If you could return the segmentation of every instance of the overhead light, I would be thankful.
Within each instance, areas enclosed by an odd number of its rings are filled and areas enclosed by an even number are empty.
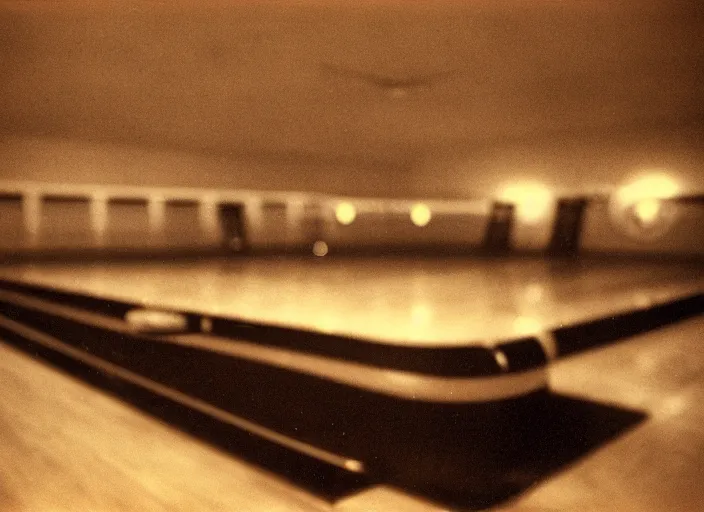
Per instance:
[[[679,194],[681,188],[676,180],[664,173],[657,173],[647,175],[632,181],[621,187],[616,191],[615,198],[618,203],[623,207],[628,207],[642,200],[663,199],[669,199],[674,197]]]
[[[432,308],[429,304],[423,302],[419,302],[412,306],[411,313],[412,323],[417,326],[426,326],[431,323],[434,315],[434,312]]]
[[[410,217],[413,224],[419,227],[424,227],[431,221],[432,215],[430,208],[426,205],[422,203],[417,203],[412,206],[410,213]]]
[[[339,223],[343,225],[349,225],[353,223],[356,218],[357,213],[355,206],[350,203],[346,202],[342,202],[337,205],[335,212],[336,218]]]
[[[647,241],[652,240],[664,234],[673,224],[676,218],[677,206],[671,199],[677,196],[681,190],[679,183],[666,173],[652,173],[631,181],[622,186],[613,194],[610,204],[610,210],[614,223],[622,229],[626,234],[635,239]]]
[[[638,221],[645,226],[653,224],[657,219],[662,209],[662,203],[661,199],[650,198],[646,199],[643,199],[637,202],[633,207],[633,212]]]
[[[514,335],[521,336],[534,335],[543,329],[543,323],[537,318],[532,316],[522,315],[516,317],[513,322]]]

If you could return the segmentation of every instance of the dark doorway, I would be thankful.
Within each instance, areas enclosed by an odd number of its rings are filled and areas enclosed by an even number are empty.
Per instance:
[[[243,204],[226,203],[219,206],[219,221],[221,229],[222,239],[222,245],[231,251],[238,252],[246,250],[247,246],[244,209]]]
[[[576,254],[579,250],[581,234],[585,209],[587,204],[587,200],[583,198],[577,199],[562,199],[558,203],[555,222],[553,228],[553,233],[548,248],[550,254],[561,256],[567,256]]]
[[[510,248],[510,240],[513,222],[514,212],[514,205],[500,202],[495,202],[493,206],[486,230],[483,243],[483,248],[486,252],[494,254],[507,252]]]

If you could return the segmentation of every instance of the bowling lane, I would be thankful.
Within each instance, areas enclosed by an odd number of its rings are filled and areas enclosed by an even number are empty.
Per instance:
[[[698,264],[624,260],[549,261],[542,259],[462,259],[366,258],[310,259],[261,258],[255,259],[214,259],[194,261],[154,261],[71,264],[16,265],[0,267],[0,277],[145,304],[150,307],[172,308],[337,334],[349,335],[389,343],[437,346],[485,342],[521,336],[588,319],[644,307],[704,289],[704,274]]]
[[[307,512],[330,509],[330,504],[299,489],[278,477],[226,455],[139,412],[135,409],[76,380],[39,363],[0,342],[0,499],[0,510],[8,512],[141,511],[248,511]]]
[[[330,510],[331,505],[300,491],[277,478],[218,452],[77,381],[36,362],[0,343],[0,467],[0,501],[2,510],[17,512],[41,510],[260,510],[297,511]],[[704,496],[699,480],[699,469],[704,461],[704,409],[704,351],[700,350],[704,318],[698,317],[604,348],[559,361],[551,367],[551,386],[556,392],[647,413],[647,418],[633,428],[522,495],[513,503],[498,507],[503,511],[616,510],[650,512],[676,510],[697,510]],[[437,506],[419,504],[411,510],[438,510]],[[367,501],[349,510],[369,510]]]
[[[645,412],[649,416],[633,430],[584,458],[572,467],[540,485],[516,502],[516,511],[530,506],[540,510],[615,510],[627,512],[647,512],[679,510],[700,510],[704,497],[704,489],[701,484],[701,469],[704,465],[704,354],[701,344],[704,317],[698,317],[633,338],[625,342],[556,362],[551,369],[551,387],[557,392]]]

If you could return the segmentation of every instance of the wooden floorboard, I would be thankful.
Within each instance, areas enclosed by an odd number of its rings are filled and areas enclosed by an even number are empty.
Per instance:
[[[256,511],[304,512],[330,510],[330,504],[304,492],[270,474],[222,453],[76,380],[0,343],[0,508],[1,512],[152,511]]]
[[[149,511],[273,511],[286,512],[335,510],[336,504],[306,492],[278,476],[215,449],[0,342],[0,512]],[[700,483],[700,469],[704,463],[704,351],[701,344],[704,320],[702,315],[553,363],[550,372],[551,387],[556,393],[596,404],[642,412],[644,420],[553,473],[500,509],[511,511],[588,511],[662,512],[699,510],[704,500],[704,487]],[[397,501],[392,490],[367,489],[340,502],[348,510],[371,512],[376,503],[412,503],[407,510],[444,510],[445,506],[434,506],[404,494]],[[583,284],[580,294],[585,297],[602,289],[628,288],[629,282],[609,283],[616,270],[602,274],[602,283]],[[662,287],[674,276],[677,282],[699,287],[701,273],[687,280],[686,268],[663,271]],[[546,291],[557,291],[548,302],[559,306],[559,298],[577,284],[564,273],[564,285],[543,284]],[[213,272],[211,284],[226,292],[230,287],[218,284]],[[402,310],[412,312],[412,299],[401,303]],[[437,302],[438,312],[451,294]],[[266,279],[257,270],[256,281]],[[283,282],[284,272],[273,280]],[[393,274],[385,281],[394,284]],[[449,283],[448,276],[438,282]]]

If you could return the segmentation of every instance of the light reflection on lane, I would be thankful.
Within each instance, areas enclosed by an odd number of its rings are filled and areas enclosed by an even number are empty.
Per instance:
[[[469,260],[451,259],[417,260],[406,258],[382,259],[347,258],[339,260],[273,259],[230,260],[222,259],[194,262],[128,262],[81,265],[29,265],[0,268],[0,277],[12,278],[115,298],[142,302],[144,306],[181,309],[380,340],[388,342],[436,345],[459,344],[532,334],[544,329],[658,302],[680,294],[704,289],[704,279],[698,267],[647,262],[557,263],[541,260]]]

